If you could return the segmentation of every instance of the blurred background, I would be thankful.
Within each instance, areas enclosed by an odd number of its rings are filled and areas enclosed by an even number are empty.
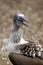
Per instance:
[[[9,37],[12,29],[13,21],[13,17],[16,12],[20,12],[24,14],[26,18],[30,21],[28,25],[28,28],[24,26],[23,25],[24,33],[24,38],[29,41],[29,40],[36,41],[38,42],[38,40],[43,47],[43,0],[0,0],[0,49],[1,51],[2,46],[8,43]],[[3,55],[4,54],[0,51],[0,65],[12,65],[9,60],[8,57],[6,55],[7,53]],[[4,55],[6,56],[7,57],[4,57]]]

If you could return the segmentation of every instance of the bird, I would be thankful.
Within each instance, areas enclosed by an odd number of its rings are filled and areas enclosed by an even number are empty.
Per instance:
[[[20,49],[24,48],[26,46],[29,45],[29,42],[27,41],[23,38],[23,30],[22,30],[23,25],[24,25],[28,27],[28,25],[25,22],[29,23],[25,18],[24,14],[21,13],[16,13],[13,19],[13,28],[11,33],[9,41],[7,46],[7,48],[9,52],[9,55],[8,55],[9,59],[13,65],[24,65],[25,64],[25,65],[29,65],[30,62],[30,65],[32,65],[33,64],[34,65],[34,63],[36,63],[37,62],[38,65],[38,61],[37,61],[37,58],[35,62],[34,59],[33,60],[31,59],[30,61],[28,57],[23,56],[23,54]],[[35,51],[33,53],[32,57],[35,57]],[[32,49],[29,55],[31,56],[31,53],[32,53]],[[28,48],[24,49],[27,50]],[[41,62],[40,65],[41,65]],[[43,62],[42,65],[43,65]],[[26,21],[24,22],[24,21]],[[22,61],[22,60],[24,60]],[[16,61],[18,61],[16,62]],[[19,63],[21,63],[19,64]],[[30,47],[31,48],[31,47]],[[27,54],[27,53],[26,53]],[[31,60],[32,60],[32,61]],[[34,61],[34,62],[33,62]]]
[[[25,22],[30,23],[26,20],[24,14],[21,13],[17,13],[14,15],[14,17],[13,17],[13,27],[7,47],[9,53],[14,52],[14,53],[18,53],[21,54],[20,48],[24,47],[24,44],[27,44],[28,43],[28,41],[24,40],[24,38],[23,38],[23,31],[22,28],[24,24],[25,26],[28,26]],[[24,21],[26,21],[24,22]]]

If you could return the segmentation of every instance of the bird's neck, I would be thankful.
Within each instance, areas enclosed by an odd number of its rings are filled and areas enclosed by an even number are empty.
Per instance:
[[[18,30],[21,28],[19,26],[15,26],[15,29]]]

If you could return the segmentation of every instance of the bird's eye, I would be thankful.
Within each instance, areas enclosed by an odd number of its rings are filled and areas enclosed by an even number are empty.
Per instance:
[[[18,17],[22,20],[23,20],[23,17]]]
[[[18,18],[19,21],[23,21],[23,18],[21,17]]]
[[[24,19],[21,17],[19,17],[19,19]]]

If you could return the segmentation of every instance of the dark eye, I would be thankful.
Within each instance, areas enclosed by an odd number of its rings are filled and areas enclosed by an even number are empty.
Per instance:
[[[18,20],[19,21],[23,21],[23,18],[19,17]]]
[[[19,21],[23,21],[23,18],[21,17],[19,17]]]
[[[21,17],[19,17],[19,19],[24,19]]]

